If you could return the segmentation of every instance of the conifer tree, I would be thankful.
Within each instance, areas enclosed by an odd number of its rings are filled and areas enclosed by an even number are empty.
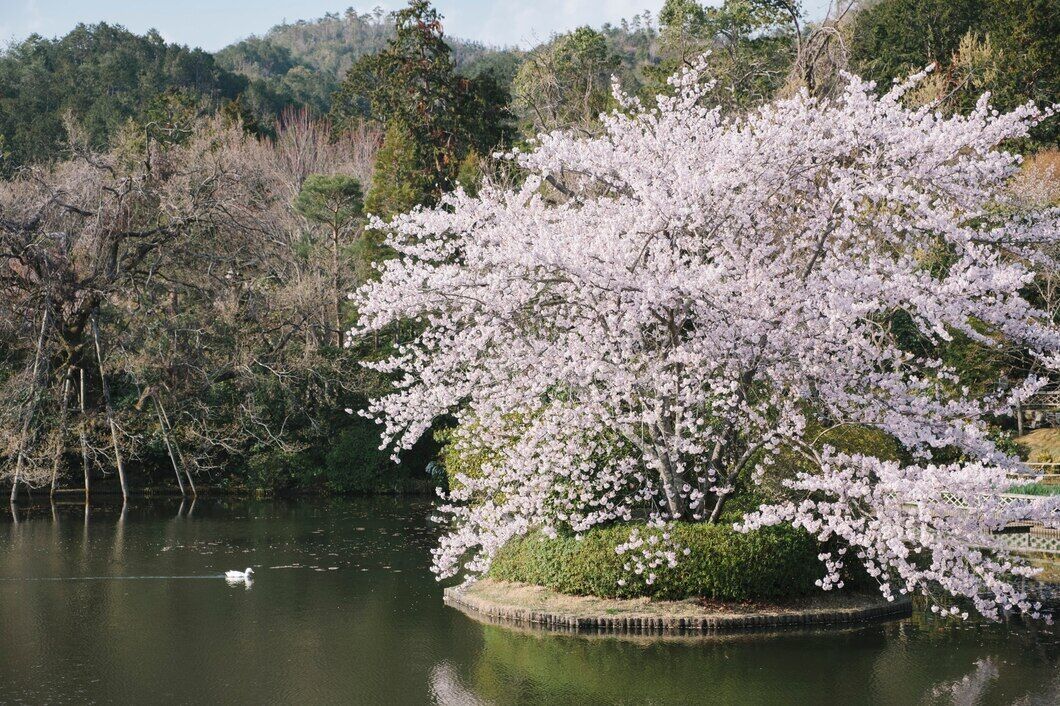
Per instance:
[[[311,222],[325,228],[328,234],[331,265],[330,277],[332,289],[334,332],[337,345],[341,345],[344,326],[342,318],[342,305],[346,288],[342,276],[343,269],[342,254],[344,242],[353,230],[362,212],[363,203],[361,186],[358,180],[346,175],[318,175],[307,177],[294,203],[295,211]]]
[[[431,178],[432,172],[429,164],[422,153],[421,148],[411,131],[403,123],[393,122],[386,132],[383,143],[377,155],[371,186],[365,201],[365,209],[371,215],[386,219],[424,203],[428,200],[432,187]]]

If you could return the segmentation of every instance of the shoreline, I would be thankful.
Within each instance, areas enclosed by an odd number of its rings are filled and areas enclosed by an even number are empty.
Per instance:
[[[706,608],[693,601],[655,601],[648,599],[603,599],[598,597],[565,595],[540,586],[483,579],[470,586],[445,588],[443,602],[482,622],[568,633],[649,636],[690,636],[719,633],[827,627],[841,627],[908,617],[912,614],[912,601],[907,599],[888,602],[879,596],[843,594],[823,595],[784,604],[747,606],[740,604],[726,604],[724,608]]]
[[[367,497],[436,497],[436,489],[388,489],[362,493],[329,491],[324,489],[274,490],[235,488],[219,488],[215,486],[197,487],[197,492],[184,495],[176,488],[146,486],[129,490],[129,499],[160,499],[165,498],[193,500],[197,498],[276,499]],[[68,500],[72,497],[84,499],[84,492],[81,487],[57,488],[54,494],[50,494],[48,488],[36,488],[28,493],[24,488],[20,490],[17,506],[48,505],[49,498]],[[102,498],[119,501],[123,498],[120,488],[108,487],[91,489],[90,498]],[[10,484],[0,491],[10,492]]]

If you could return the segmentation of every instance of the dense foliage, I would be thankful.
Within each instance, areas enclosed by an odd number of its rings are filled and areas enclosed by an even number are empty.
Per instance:
[[[219,65],[254,79],[259,79],[274,93],[304,103],[323,113],[330,109],[332,96],[349,70],[360,58],[383,52],[395,33],[396,13],[388,13],[378,8],[368,13],[349,8],[342,13],[327,13],[321,18],[277,25],[260,37],[251,37],[222,49],[216,54]],[[455,67],[463,75],[473,78],[488,70],[506,78],[506,86],[514,72],[512,63],[518,60],[518,51],[488,47],[480,43],[447,36],[445,42],[451,50]]]
[[[704,50],[714,50],[712,70],[719,83],[714,100],[743,110],[820,74],[825,78],[849,56],[852,69],[886,89],[893,80],[934,62],[943,67],[922,86],[923,99],[942,98],[951,109],[967,110],[982,91],[993,91],[996,105],[1007,110],[1028,99],[1044,106],[1060,100],[1060,72],[1057,62],[1060,10],[1051,0],[882,0],[870,3],[839,2],[830,18],[813,23],[795,0],[729,0],[716,7],[689,0],[667,0],[656,19],[647,13],[595,30],[584,27],[553,36],[528,52],[499,48],[437,34],[455,74],[482,85],[464,87],[473,101],[462,110],[480,120],[472,139],[479,154],[495,144],[506,119],[497,110],[510,90],[523,136],[532,137],[538,129],[595,124],[600,109],[610,107],[609,76],[617,73],[627,90],[648,99],[666,88],[664,78]],[[60,40],[33,37],[6,50],[0,62],[0,135],[4,135],[10,165],[61,155],[65,139],[64,117],[68,111],[101,148],[125,118],[142,115],[162,92],[176,92],[204,111],[237,98],[231,109],[259,129],[267,129],[286,105],[309,106],[320,115],[330,111],[337,94],[340,116],[360,115],[373,99],[369,91],[342,84],[353,66],[383,68],[376,57],[387,55],[403,13],[347,11],[285,24],[222,49],[215,56],[164,43],[156,33],[141,37],[107,25],[80,27]],[[1040,143],[1055,143],[1057,127],[1044,126],[1033,134]],[[376,101],[385,113],[393,109],[394,101]]]
[[[983,91],[991,91],[993,103],[1001,109],[1012,109],[1030,100],[1046,107],[1060,101],[1060,4],[1052,0],[885,0],[870,4],[854,17],[851,42],[851,62],[863,77],[878,80],[883,87],[932,62],[940,67],[925,98],[938,99],[952,109],[968,110]],[[1055,143],[1060,130],[1053,122],[1034,133],[1039,141]]]
[[[787,527],[774,527],[741,534],[728,525],[677,523],[668,529],[666,538],[689,551],[671,564],[664,558],[638,572],[631,571],[629,558],[615,550],[628,544],[632,535],[655,536],[643,523],[630,523],[589,530],[581,536],[566,535],[549,538],[538,532],[512,540],[499,551],[489,571],[490,578],[541,585],[566,594],[621,598],[647,596],[667,600],[701,597],[722,600],[781,599],[806,595],[818,590],[821,575],[820,546],[808,532]]]
[[[1009,410],[1055,372],[1060,285],[1054,258],[1060,188],[1049,151],[1021,163],[1010,150],[1051,144],[1057,123],[1024,101],[1057,101],[1055,6],[1047,2],[884,0],[809,23],[795,0],[666,1],[659,16],[557,34],[529,51],[495,50],[444,36],[441,16],[423,0],[397,12],[336,15],[279,27],[212,56],[105,25],[79,28],[60,40],[29,39],[0,54],[0,454],[11,489],[83,483],[86,494],[112,473],[124,492],[145,484],[344,493],[424,491],[447,483],[450,530],[434,557],[441,576],[488,574],[581,595],[778,599],[843,586],[855,569],[889,597],[918,592],[949,613],[1038,612],[1014,579],[1031,574],[995,537],[1011,521],[1055,518],[1060,497],[1041,485],[1013,486],[1014,446],[1004,430]],[[999,494],[1014,490],[1038,497],[1007,504]],[[383,423],[386,451],[367,416]],[[939,70],[904,79],[932,61]]]
[[[254,137],[220,116],[153,130],[124,129],[111,150],[100,152],[83,143],[70,161],[24,169],[0,186],[0,247],[6,255],[1,270],[0,330],[4,340],[0,390],[4,400],[3,449],[15,478],[30,485],[64,482],[70,465],[85,471],[84,486],[98,480],[98,469],[119,471],[123,487],[140,485],[161,470],[199,476],[199,483],[284,489],[345,486],[338,460],[326,459],[330,443],[346,429],[364,429],[341,410],[358,404],[383,382],[357,369],[356,361],[384,350],[388,339],[344,349],[341,334],[353,320],[344,294],[370,276],[373,250],[362,226],[360,184],[368,182],[381,135],[371,130],[339,134],[303,113],[288,114],[273,138]],[[363,433],[344,442],[334,459],[380,457],[374,442],[354,448]]]
[[[167,43],[155,32],[140,37],[116,26],[101,24],[89,26],[81,25],[61,39],[50,40],[35,35],[0,52],[0,132],[3,136],[8,166],[61,157],[70,139],[68,123],[76,126],[95,150],[108,147],[110,139],[131,119],[143,118],[158,109],[169,93],[186,101],[198,110],[212,113],[223,104],[236,98],[248,87],[248,79],[219,67],[210,53]]]
[[[1010,105],[1032,100],[1042,104],[1052,104],[1060,87],[1060,70],[1055,59],[1060,40],[1060,8],[1047,0],[886,0],[870,5],[855,16],[851,59],[862,72],[887,84],[931,62],[956,72],[962,42],[970,34],[978,40],[988,42],[994,66],[980,65],[981,79],[992,85],[995,97]]]
[[[487,151],[505,138],[509,119],[507,93],[488,72],[470,79],[456,73],[451,47],[443,39],[440,15],[424,0],[413,0],[408,7],[395,14],[395,33],[381,52],[360,58],[352,65],[332,106],[331,116],[336,125],[349,125],[364,120],[389,126],[387,149],[401,150],[400,160],[413,162],[410,177],[424,183],[426,189],[419,201],[434,198],[450,188],[461,160],[472,150]],[[376,215],[392,215],[401,211],[383,211]],[[399,148],[397,140],[408,144]]]

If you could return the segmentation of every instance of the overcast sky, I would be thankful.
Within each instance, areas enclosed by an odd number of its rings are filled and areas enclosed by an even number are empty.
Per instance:
[[[79,22],[90,23],[102,21],[122,25],[139,34],[155,27],[167,40],[214,51],[251,34],[259,34],[282,22],[316,18],[329,11],[341,11],[351,5],[363,12],[376,7],[395,9],[406,4],[404,0],[368,0],[364,2],[337,0],[0,0],[0,46],[36,33],[49,37],[65,34]],[[647,10],[657,13],[664,0],[435,0],[434,4],[445,17],[445,30],[448,34],[496,45],[531,45],[557,31],[565,31],[581,25],[599,26],[606,22],[615,22]],[[828,0],[807,0],[808,7],[824,4]]]

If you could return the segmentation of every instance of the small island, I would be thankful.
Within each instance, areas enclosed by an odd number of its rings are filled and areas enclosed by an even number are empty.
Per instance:
[[[903,596],[888,602],[863,572],[845,571],[843,588],[825,592],[820,589],[820,544],[809,533],[789,527],[771,527],[740,534],[728,524],[676,524],[666,538],[689,549],[681,561],[631,572],[625,544],[649,530],[642,523],[593,529],[579,538],[572,535],[549,537],[539,532],[509,541],[496,555],[486,577],[471,584],[447,588],[444,602],[486,622],[537,627],[569,632],[627,635],[691,635],[732,631],[849,625],[878,619],[908,617],[912,602]]]
[[[660,601],[647,598],[631,599],[607,599],[590,596],[570,596],[541,586],[484,579],[466,588],[450,588],[445,591],[445,603],[483,621],[537,627],[566,632],[641,635],[692,635],[720,632],[840,626],[879,620],[909,617],[913,603],[908,598],[889,602],[872,593],[854,593],[826,594],[774,602],[721,602],[701,600]]]

